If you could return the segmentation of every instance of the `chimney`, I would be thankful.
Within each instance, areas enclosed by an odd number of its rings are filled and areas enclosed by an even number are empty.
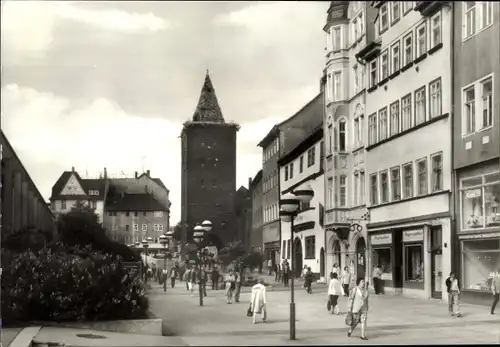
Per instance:
[[[150,170],[148,170],[146,171],[147,177],[150,177]]]
[[[248,185],[249,190],[250,189],[252,182],[252,177],[249,177],[248,183],[249,181]]]
[[[135,179],[139,178],[138,177],[138,173],[139,172],[135,171]]]
[[[104,169],[104,179],[107,179],[107,170],[105,166]]]
[[[75,172],[75,167],[73,166],[71,170],[73,172]]]

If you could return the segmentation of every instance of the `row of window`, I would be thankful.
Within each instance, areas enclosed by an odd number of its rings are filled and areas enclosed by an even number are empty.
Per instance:
[[[163,224],[154,224],[153,226],[153,230],[157,232],[162,232],[164,228]],[[133,224],[132,227],[134,232],[138,232],[139,230],[139,224]],[[148,224],[142,224],[142,231],[145,232],[148,230]],[[118,226],[117,224],[113,224],[112,226],[112,230],[118,230]],[[125,225],[125,231],[130,231],[130,225],[126,224],[128,225]]]
[[[126,236],[125,239],[126,244],[131,244],[137,242],[141,242],[142,240],[143,239],[138,236]],[[160,238],[158,237],[153,237],[153,243],[159,243]],[[117,241],[118,237],[117,235],[113,235],[113,240]]]
[[[348,185],[347,175],[341,175],[337,177],[332,177],[327,180],[327,193],[326,208],[329,209],[336,207],[347,207],[348,203],[347,199]],[[366,204],[365,203],[365,174],[363,171],[359,171],[353,174],[352,206],[354,207]]]
[[[493,107],[494,103],[493,88],[493,74],[492,74],[465,86],[462,90],[463,113],[462,120],[462,134],[465,136],[473,133],[478,130],[482,130],[491,127],[493,124]]]
[[[278,169],[275,169],[271,174],[263,179],[263,192],[265,193],[271,190],[278,185],[279,180],[278,177]]]
[[[388,1],[380,7],[379,14],[379,35],[389,29],[389,26],[395,25],[401,18],[403,16],[407,15],[413,8],[413,1]]]
[[[415,196],[422,196],[443,190],[443,183],[442,152],[430,155],[431,167],[430,174],[428,168],[428,158],[424,157],[415,161],[415,163],[411,162],[385,170],[370,175],[370,197],[371,205],[381,204],[411,198]],[[430,193],[429,190],[429,173],[430,175]],[[413,189],[416,182],[416,191]],[[415,176],[414,173],[414,164],[415,166]]]
[[[263,163],[267,162],[270,158],[274,157],[275,155],[279,153],[279,148],[278,139],[275,139],[272,144],[266,147],[266,148],[263,152]]]
[[[429,94],[428,116],[427,113],[427,105],[426,98],[427,86],[423,86],[415,91],[413,94],[414,107],[412,107],[412,93],[407,94],[400,99],[381,109],[376,113],[370,115],[368,119],[369,123],[368,144],[371,145],[384,140],[436,117],[442,115],[442,108],[441,77],[428,84]]]
[[[263,214],[264,223],[265,223],[276,220],[279,218],[279,204],[277,203],[266,207],[264,207],[264,216]]]
[[[379,82],[384,81],[391,75],[428,52],[428,48],[431,49],[442,43],[442,24],[441,11],[430,18],[430,47],[429,44],[427,28],[428,24],[427,19],[408,32],[402,35],[402,40],[398,38],[396,42],[392,43],[389,48],[384,49],[377,58],[370,62],[369,87],[375,87]],[[403,46],[402,52],[401,45]]]
[[[493,6],[495,2],[485,1],[462,1],[463,11],[463,38],[464,40],[469,38],[492,25],[493,21]]]
[[[132,213],[133,213],[133,216],[137,217],[139,216],[139,212],[129,212],[130,211],[122,212],[111,211],[107,213],[109,217],[110,216],[116,216],[124,214],[124,215],[128,217]],[[154,213],[154,217],[159,217],[157,218],[163,217],[163,211],[155,211]],[[147,212],[142,212],[143,216],[147,216]]]
[[[288,181],[289,179],[293,179],[294,175],[294,162],[291,162],[291,163],[285,166],[284,169],[284,181]],[[307,152],[307,166],[308,168],[314,165],[315,163],[315,155],[316,146],[312,146]],[[299,159],[299,174],[303,172],[304,166],[304,155],[302,155]],[[320,146],[321,148],[322,146],[322,141]]]
[[[86,201],[87,206],[93,209],[96,209],[97,207],[97,201],[93,200],[90,200]],[[60,201],[61,205],[61,210],[65,210],[71,206],[69,206],[67,205],[67,201],[66,200],[62,200]],[[53,210],[56,210],[56,201],[53,201],[51,204]],[[83,203],[85,203],[84,201]]]

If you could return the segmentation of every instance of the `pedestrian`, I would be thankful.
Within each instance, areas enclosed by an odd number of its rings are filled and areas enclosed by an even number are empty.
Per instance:
[[[279,278],[279,264],[277,263],[275,264],[274,264],[275,280],[275,282],[277,282]]]
[[[273,264],[271,259],[269,259],[267,263],[268,269],[268,274],[271,275],[272,275],[272,266]]]
[[[290,273],[290,269],[287,261],[286,259],[283,263],[282,268],[283,280],[285,288],[286,287],[288,287]]]
[[[235,289],[234,298],[236,303],[238,303],[240,298],[240,294],[243,281],[242,278],[243,272],[241,269],[240,271],[235,273]]]
[[[377,264],[374,268],[373,273],[373,284],[374,290],[377,295],[381,293],[381,288],[380,290],[381,284],[381,279],[382,271],[380,267],[381,266]]]
[[[174,288],[175,286],[175,282],[177,274],[177,270],[175,266],[174,265],[171,269],[170,274],[171,288]]]
[[[351,281],[351,274],[348,266],[345,266],[342,275],[342,279],[341,281],[344,293],[343,295],[346,296],[350,295],[349,294],[349,288]]]
[[[314,275],[312,272],[310,267],[307,267],[306,272],[304,276],[304,282],[306,290],[308,294],[312,294],[312,283],[314,280]]]
[[[307,265],[304,265],[304,266],[300,275],[300,279],[303,280],[305,280],[305,275],[306,275],[308,270],[307,269]],[[304,289],[305,287],[305,282],[304,284]]]
[[[219,274],[219,272],[216,266],[213,266],[212,269],[211,274],[212,290],[218,290]]]
[[[335,263],[332,268],[332,272],[335,273],[339,274],[338,275],[339,277],[340,273],[340,268],[338,264],[336,263]]]
[[[329,311],[333,314],[335,313],[338,315],[340,314],[340,310],[338,304],[338,299],[342,292],[341,283],[338,279],[338,274],[331,272],[330,275],[330,280],[328,290],[328,302],[327,307]]]
[[[276,276],[275,281],[279,283],[280,281],[281,283],[281,267],[279,263],[277,263],[276,266]]]
[[[446,283],[448,295],[448,303],[449,313],[451,316],[455,316],[459,319],[461,317],[460,308],[460,283],[454,272],[450,272],[450,276],[446,279]]]
[[[157,275],[158,272],[157,271],[156,265],[153,264],[152,269],[152,279],[155,281],[157,281],[158,278]]]
[[[207,295],[206,288],[206,284],[208,277],[206,271],[200,267],[197,278],[199,287],[199,289],[202,293],[205,298]]]
[[[492,280],[492,287],[493,301],[491,309],[491,315],[495,315],[495,309],[500,299],[500,269],[499,267],[497,272],[494,276]]]
[[[349,338],[356,327],[360,323],[361,325],[361,334],[360,338],[363,340],[368,340],[366,336],[366,329],[368,306],[368,296],[369,292],[366,288],[365,281],[363,278],[358,278],[356,282],[356,287],[353,288],[350,293],[348,303],[348,312],[346,318],[346,323],[350,326],[347,335]]]
[[[198,270],[196,266],[191,270],[190,277],[190,290],[192,297],[195,288],[196,282],[197,284]]]
[[[189,268],[185,271],[184,275],[184,279],[186,286],[186,290],[189,291],[191,290],[191,273],[192,269]]]
[[[264,266],[265,261],[261,262],[259,262],[259,274],[262,274],[263,264]]]
[[[226,287],[226,295],[227,303],[232,305],[233,295],[236,285],[235,284],[235,276],[232,270],[228,273],[228,274],[225,281]]]
[[[250,311],[253,315],[253,324],[256,324],[256,318],[257,314],[260,314],[262,322],[265,323],[267,316],[266,306],[267,306],[266,288],[264,284],[264,279],[259,279],[258,283],[253,286],[252,289],[250,304]]]

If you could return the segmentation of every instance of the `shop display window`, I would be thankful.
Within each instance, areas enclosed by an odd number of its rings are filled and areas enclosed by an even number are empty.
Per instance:
[[[475,290],[487,292],[491,292],[491,284],[494,273],[500,268],[500,239],[489,239],[485,240],[472,240],[462,241],[462,288],[468,290]]]
[[[473,229],[500,226],[500,212],[499,208],[500,200],[500,173],[494,173],[476,177],[461,180],[462,220],[462,229]]]
[[[405,281],[418,283],[423,282],[424,278],[423,250],[423,246],[420,244],[416,245],[405,245]]]
[[[381,279],[384,280],[392,281],[392,273],[391,254],[391,250],[388,246],[384,248],[374,248],[372,251],[372,263],[373,269],[379,264],[382,271]]]

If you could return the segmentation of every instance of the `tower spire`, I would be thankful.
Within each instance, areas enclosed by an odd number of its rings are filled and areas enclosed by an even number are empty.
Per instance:
[[[224,119],[219,105],[217,99],[213,85],[210,77],[208,68],[207,67],[204,83],[200,95],[199,101],[193,116],[193,121],[198,122],[218,122],[223,123]]]

